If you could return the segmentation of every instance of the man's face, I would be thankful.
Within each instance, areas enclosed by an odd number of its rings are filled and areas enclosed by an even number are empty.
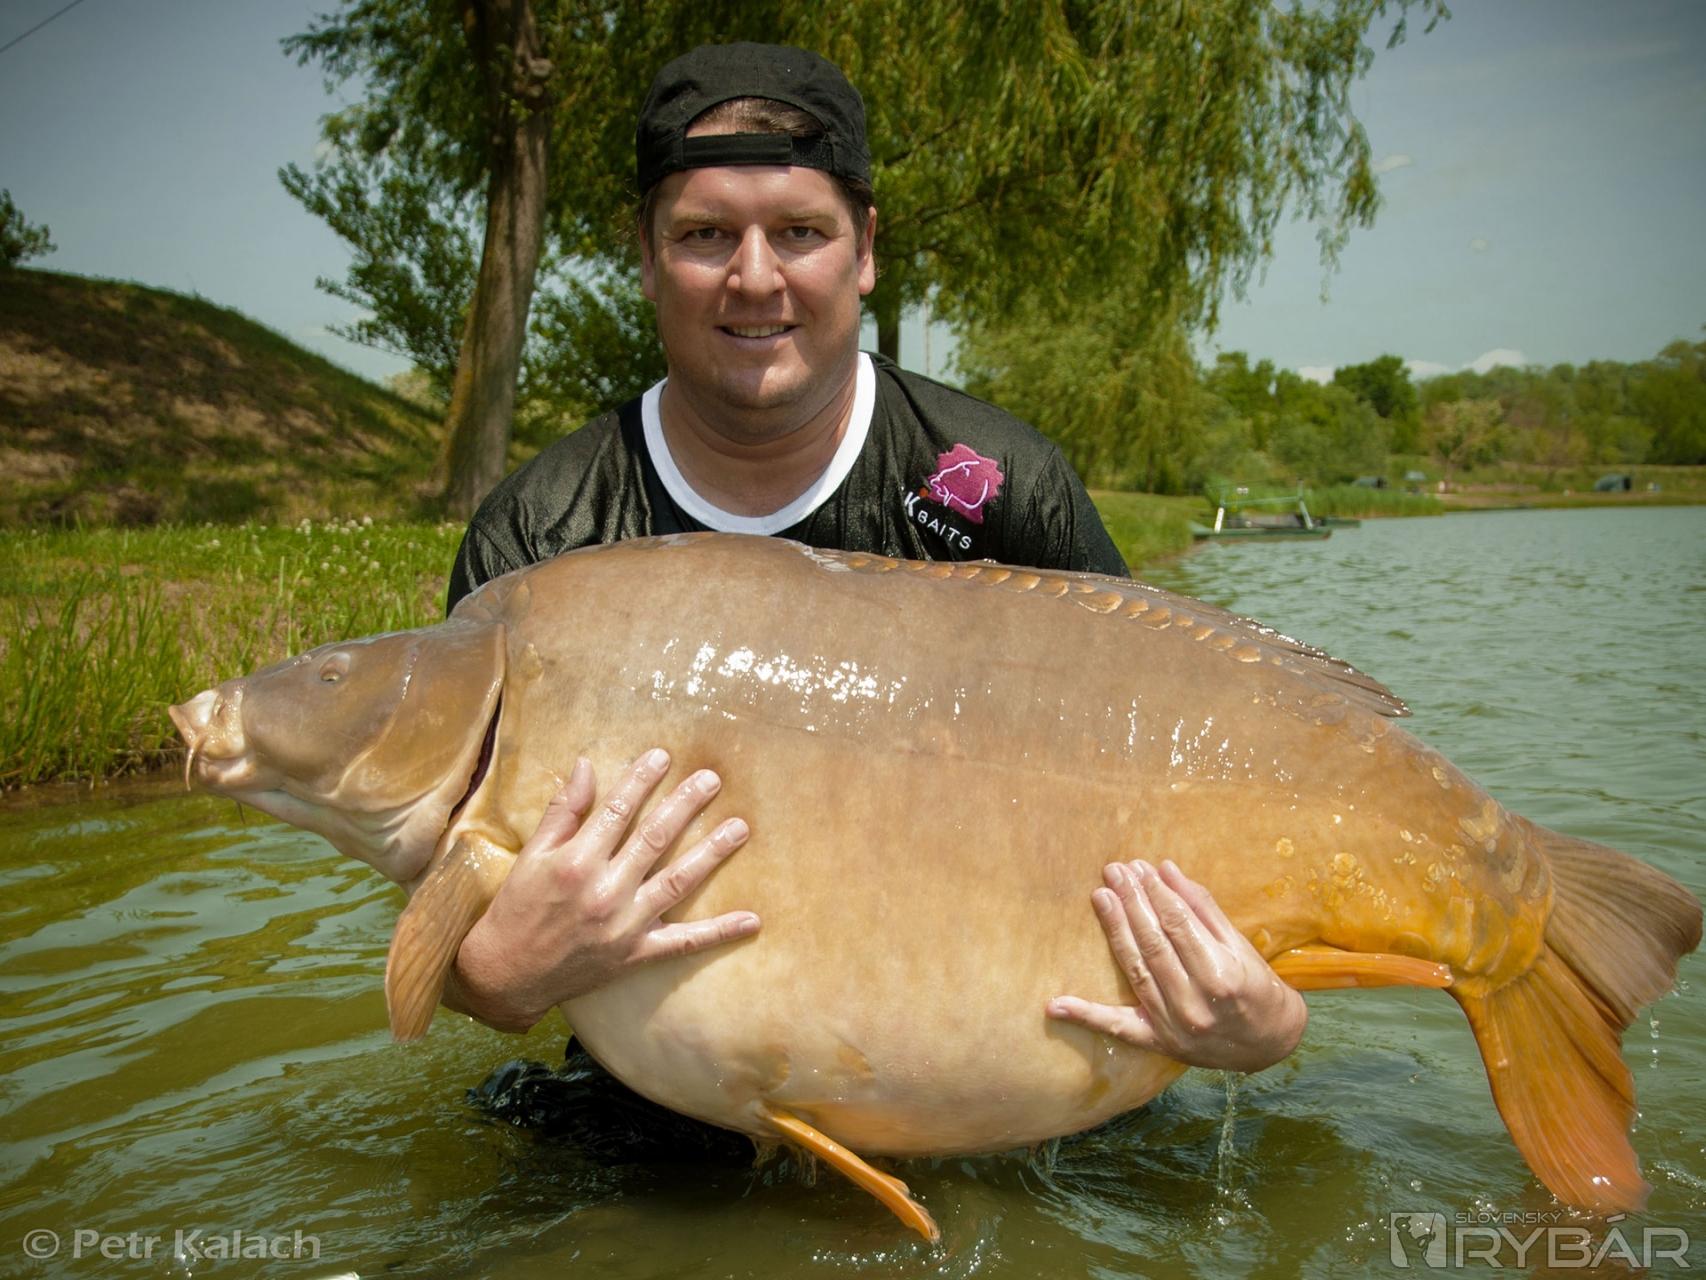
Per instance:
[[[821,410],[850,379],[857,354],[861,298],[874,288],[874,210],[865,227],[856,227],[836,182],[824,172],[800,166],[741,166],[689,169],[662,180],[643,254],[642,289],[654,303],[672,385],[702,412],[724,420],[732,409],[757,438],[769,438],[793,429]]]

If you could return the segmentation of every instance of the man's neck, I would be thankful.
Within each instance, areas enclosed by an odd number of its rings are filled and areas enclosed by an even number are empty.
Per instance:
[[[692,398],[679,392],[675,380],[666,382],[658,403],[659,422],[672,458],[682,477],[703,500],[733,515],[764,516],[780,510],[805,492],[829,468],[848,430],[856,394],[858,361],[854,360],[845,379],[819,408],[807,410],[797,424],[781,426],[775,435],[759,436],[737,410],[693,403]]]

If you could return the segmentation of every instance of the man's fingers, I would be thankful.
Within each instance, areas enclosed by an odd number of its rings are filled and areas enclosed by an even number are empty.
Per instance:
[[[642,820],[613,862],[620,880],[635,885],[646,876],[691,822],[717,794],[721,785],[721,779],[711,770],[700,770],[687,778],[654,807]]]
[[[549,852],[570,839],[578,829],[593,799],[593,775],[590,763],[583,757],[577,759],[568,779],[551,798],[523,852],[528,853]]]
[[[1206,888],[1188,877],[1170,858],[1160,864],[1158,874],[1162,880],[1190,905],[1204,925],[1217,940],[1230,947],[1236,946],[1241,941],[1245,941],[1244,936],[1224,913]]]
[[[635,760],[587,823],[587,831],[599,852],[605,857],[610,857],[646,799],[667,771],[669,764],[668,753],[660,749],[653,749]]]
[[[1211,937],[1190,904],[1162,879],[1154,869],[1144,864],[1142,868],[1141,883],[1160,929],[1165,934],[1184,976],[1199,982],[1225,967],[1210,949],[1216,940]]]
[[[1113,1006],[1089,1001],[1073,996],[1058,996],[1049,1001],[1046,1007],[1047,1016],[1064,1021],[1068,1021],[1119,1039],[1138,1048],[1160,1051],[1151,1025],[1143,1010],[1127,1006]]]
[[[720,864],[745,843],[749,833],[747,825],[742,819],[734,818],[721,823],[708,838],[699,842],[682,857],[646,881],[638,896],[648,917],[657,917],[681,902],[698,888]]]
[[[1155,982],[1176,991],[1186,978],[1172,939],[1159,920],[1154,902],[1148,892],[1148,877],[1140,878],[1130,865],[1114,864],[1104,872],[1121,903],[1144,966]]]
[[[752,912],[731,912],[711,919],[660,926],[651,931],[636,952],[636,960],[647,961],[689,955],[752,935],[760,929],[760,918]]]

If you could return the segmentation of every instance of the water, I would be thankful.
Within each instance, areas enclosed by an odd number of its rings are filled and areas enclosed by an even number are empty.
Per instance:
[[[463,1094],[506,1057],[559,1058],[560,1023],[517,1041],[442,1013],[424,1043],[390,1045],[380,987],[386,944],[402,893],[305,834],[157,781],[60,804],[28,799],[0,811],[0,1275],[37,1276],[716,1276],[1394,1276],[1391,1214],[1442,1212],[1454,1233],[1475,1216],[1532,1215],[1517,1239],[1562,1211],[1528,1174],[1496,1116],[1465,1019],[1443,994],[1404,991],[1315,994],[1306,1042],[1290,1061],[1228,1090],[1222,1076],[1195,1071],[1145,1111],[1033,1157],[915,1162],[902,1171],[945,1230],[936,1250],[912,1238],[836,1175],[781,1164],[598,1163],[570,1144],[490,1122]],[[1165,583],[1260,617],[1372,671],[1413,705],[1412,728],[1526,817],[1628,850],[1706,893],[1706,509],[1505,513],[1371,523],[1322,543],[1211,548],[1167,571]],[[1706,1262],[1706,965],[1698,954],[1684,962],[1684,989],[1648,1010],[1624,1039],[1642,1104],[1633,1139],[1654,1190],[1648,1210],[1614,1225],[1577,1219],[1595,1248],[1641,1247],[1643,1229],[1688,1231],[1695,1267]],[[220,1261],[236,1230],[244,1247],[319,1256]]]

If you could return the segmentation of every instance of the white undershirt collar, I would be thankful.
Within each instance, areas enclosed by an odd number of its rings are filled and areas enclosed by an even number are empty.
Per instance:
[[[659,411],[659,400],[667,379],[661,380],[643,394],[641,409],[645,443],[663,485],[678,507],[700,524],[717,531],[770,535],[799,523],[823,504],[845,479],[864,446],[874,413],[875,389],[874,367],[868,353],[859,352],[856,370],[855,393],[846,432],[828,466],[804,492],[780,510],[761,516],[745,516],[725,511],[700,496],[683,477],[664,438]]]

